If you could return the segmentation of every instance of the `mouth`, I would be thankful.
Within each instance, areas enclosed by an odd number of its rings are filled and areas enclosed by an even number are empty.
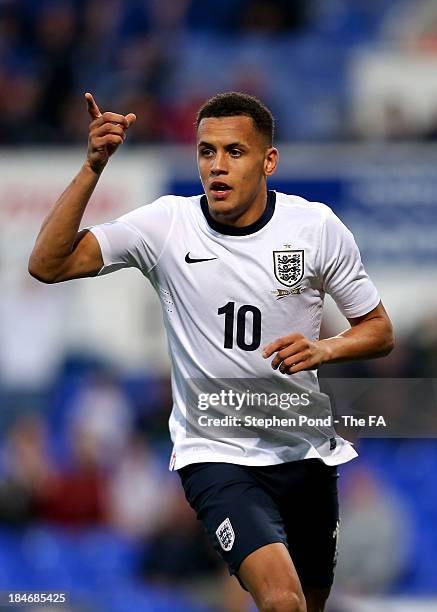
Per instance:
[[[209,189],[214,198],[222,200],[226,198],[230,193],[233,189],[229,185],[221,181],[213,181],[210,185]]]

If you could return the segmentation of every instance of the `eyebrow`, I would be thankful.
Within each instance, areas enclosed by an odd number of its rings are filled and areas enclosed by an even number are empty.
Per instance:
[[[234,148],[240,148],[247,149],[248,147],[242,143],[237,141],[236,142],[225,145],[225,150],[230,150]],[[217,148],[213,145],[205,141],[201,141],[198,143],[198,147],[202,147]]]

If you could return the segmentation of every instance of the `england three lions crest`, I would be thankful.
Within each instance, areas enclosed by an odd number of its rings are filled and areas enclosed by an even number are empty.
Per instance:
[[[283,285],[290,288],[294,286],[302,279],[304,272],[304,250],[285,250],[281,251],[273,251],[274,267],[275,278]]]
[[[235,535],[229,516],[219,525],[215,533],[223,550],[228,551],[232,549],[235,539]]]

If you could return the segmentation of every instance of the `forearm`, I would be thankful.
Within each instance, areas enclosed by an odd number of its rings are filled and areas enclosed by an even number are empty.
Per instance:
[[[392,350],[394,343],[393,328],[388,320],[381,318],[376,318],[363,321],[357,325],[348,329],[336,336],[326,339],[321,340],[320,343],[325,350],[325,354],[324,363],[336,363],[346,361],[381,357],[387,355]]]
[[[43,222],[33,250],[29,260],[29,269],[36,273],[44,275],[54,273],[66,258],[72,253],[82,218],[89,200],[98,181],[100,175],[90,168],[90,164],[86,161],[78,173],[50,210]]]

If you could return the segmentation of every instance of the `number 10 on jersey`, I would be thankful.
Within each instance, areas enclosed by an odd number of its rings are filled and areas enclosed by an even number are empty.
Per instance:
[[[261,311],[256,307],[252,305],[243,305],[239,307],[235,316],[235,302],[229,302],[218,309],[218,315],[224,315],[224,348],[229,349],[234,349],[234,340],[235,318],[236,320],[236,343],[239,348],[246,351],[252,351],[259,348],[261,341]],[[250,326],[250,318],[252,321],[252,328],[248,335],[251,336],[250,342],[247,342],[246,333],[246,328]]]

